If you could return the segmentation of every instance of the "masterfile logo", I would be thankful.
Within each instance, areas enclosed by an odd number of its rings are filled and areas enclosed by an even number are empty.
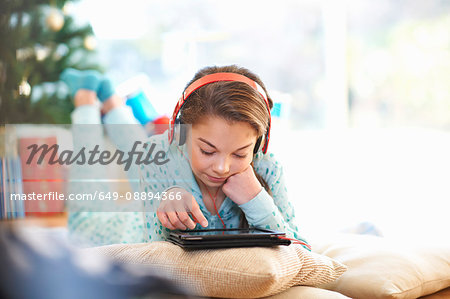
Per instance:
[[[64,150],[59,152],[59,144],[41,144],[43,145],[33,144],[28,146],[29,154],[25,164],[31,165],[35,156],[37,164],[41,164],[47,156],[48,160],[48,164],[52,165],[56,164],[63,165],[69,165],[73,164],[82,165],[86,164],[91,165],[97,164],[104,165],[115,163],[119,165],[124,165],[124,170],[128,171],[133,162],[137,165],[147,165],[154,163],[157,165],[162,165],[167,163],[171,160],[166,157],[166,152],[161,150],[155,151],[156,144],[152,143],[143,143],[140,141],[135,141],[130,151],[126,152],[117,149],[113,152],[106,150],[100,150],[100,145],[95,145],[93,149],[87,149],[83,147],[77,152],[70,150]]]

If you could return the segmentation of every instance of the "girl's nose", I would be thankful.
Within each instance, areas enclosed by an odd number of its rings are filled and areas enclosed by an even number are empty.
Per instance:
[[[225,157],[220,157],[222,158],[218,158],[213,165],[213,171],[219,175],[221,176],[226,174],[229,173],[230,169],[230,161],[229,159]]]

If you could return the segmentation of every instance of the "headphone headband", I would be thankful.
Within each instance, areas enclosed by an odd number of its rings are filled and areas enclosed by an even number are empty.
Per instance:
[[[250,86],[259,93],[264,100],[269,114],[269,124],[265,136],[264,145],[262,149],[263,153],[266,153],[270,136],[271,117],[270,116],[270,107],[267,95],[262,87],[258,83],[243,75],[235,73],[225,72],[215,73],[204,76],[195,81],[187,87],[178,101],[169,124],[169,132],[168,130],[169,143],[173,142],[175,121],[177,117],[187,98],[196,90],[205,85],[216,82],[223,81],[227,81],[240,82],[245,83]]]
[[[254,89],[261,95],[268,106],[269,106],[267,96],[263,88],[259,84],[245,76],[240,74],[234,73],[226,72],[224,73],[214,73],[200,78],[187,87],[183,94],[183,100],[187,99],[191,94],[193,92],[199,88],[205,85],[216,82],[223,81],[232,81],[246,83]]]

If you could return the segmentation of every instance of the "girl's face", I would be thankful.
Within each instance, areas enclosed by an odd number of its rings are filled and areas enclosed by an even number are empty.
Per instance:
[[[246,122],[229,122],[220,117],[210,116],[200,122],[192,126],[190,137],[188,140],[188,146],[190,153],[192,170],[197,180],[201,180],[207,187],[218,187],[224,184],[227,178],[243,171],[249,166],[253,158],[253,151],[257,137],[256,131]]]

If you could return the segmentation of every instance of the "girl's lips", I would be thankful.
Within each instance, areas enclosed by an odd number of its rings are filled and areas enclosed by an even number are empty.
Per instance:
[[[220,178],[214,177],[207,175],[208,179],[213,182],[223,182],[228,178],[224,177],[226,178]]]

